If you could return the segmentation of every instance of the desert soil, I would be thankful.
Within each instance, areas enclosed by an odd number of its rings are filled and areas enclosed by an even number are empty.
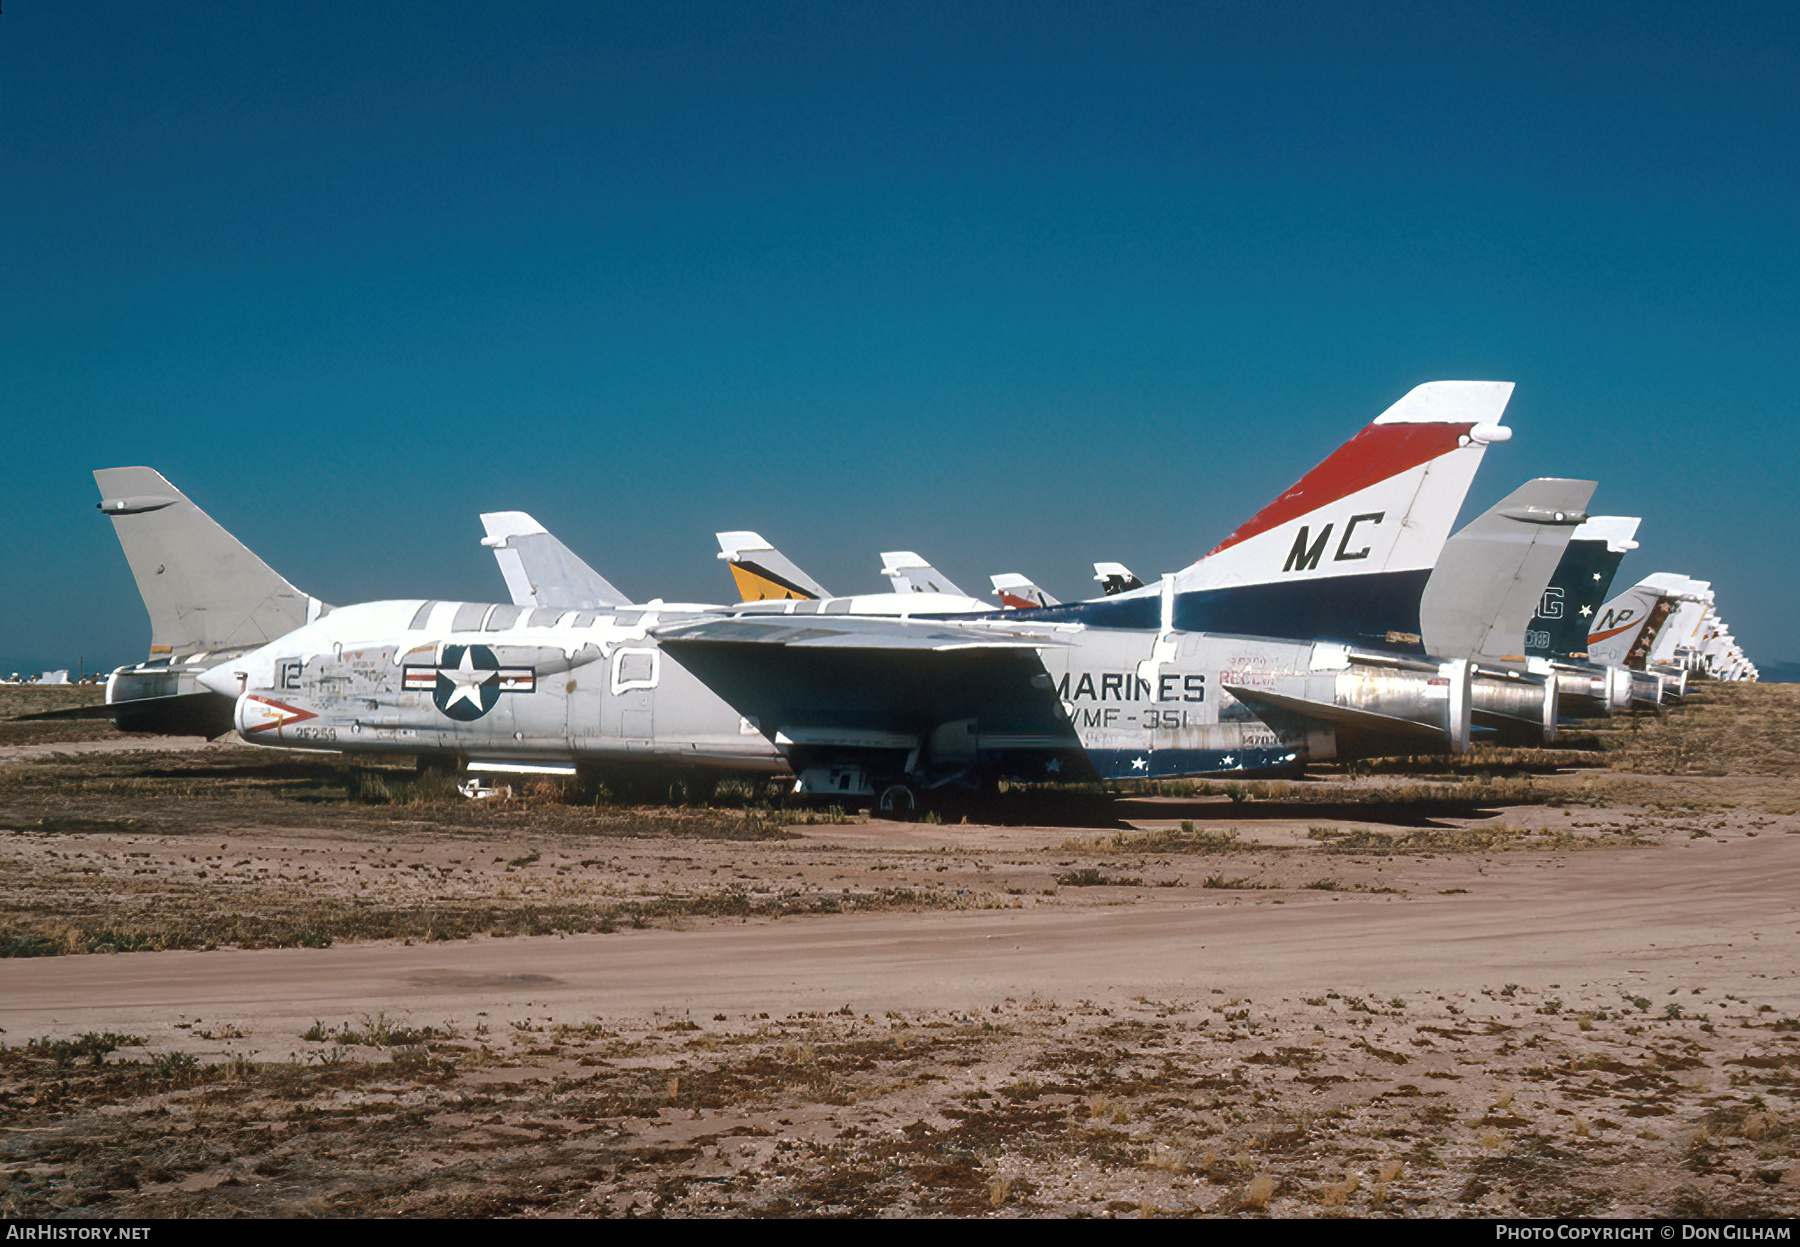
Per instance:
[[[803,811],[606,805],[544,787],[492,802],[448,798],[387,772],[386,797],[348,763],[199,742],[120,737],[105,726],[0,724],[0,952],[0,1216],[334,1215],[1793,1215],[1800,1206],[1800,940],[1800,697],[1775,687],[1705,692],[1677,711],[1598,732],[1603,753],[1503,758],[1476,770],[1347,776],[1173,796],[1031,793],[964,825],[802,821]]]

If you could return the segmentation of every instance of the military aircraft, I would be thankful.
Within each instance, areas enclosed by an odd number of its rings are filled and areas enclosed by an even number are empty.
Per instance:
[[[1601,607],[1588,639],[1589,660],[1608,666],[1625,668],[1633,672],[1633,700],[1652,706],[1685,692],[1685,679],[1654,670],[1650,659],[1667,622],[1680,603],[1680,593],[1690,583],[1686,577],[1660,573],[1645,578]]]
[[[764,724],[798,776],[798,790],[840,796],[875,796],[883,809],[903,812],[937,789],[999,776],[1027,779],[1153,778],[1278,770],[1309,761],[1376,753],[1466,749],[1477,726],[1540,740],[1554,736],[1558,685],[1519,656],[1526,622],[1594,484],[1546,479],[1528,483],[1460,533],[1455,558],[1439,564],[1468,605],[1455,609],[1428,591],[1427,618],[1450,660],[1346,643],[1206,634],[1174,628],[1175,577],[1161,580],[1163,625],[1154,631],[1030,621],[1022,610],[998,620],[877,620],[797,608],[790,615],[743,609],[659,627],[662,647],[748,717]]]
[[[1542,717],[1543,683],[1484,673],[1470,657],[1434,662],[1419,642],[1419,599],[1485,446],[1509,434],[1500,424],[1510,385],[1449,382],[1418,387],[1196,565],[1145,590],[1090,602],[940,619],[857,616],[857,599],[783,597],[725,607],[661,604],[588,610],[415,600],[340,608],[270,645],[209,671],[202,682],[237,701],[235,723],[245,740],[279,746],[453,757],[475,769],[558,770],[618,764],[799,772],[801,790],[881,796],[883,805],[904,810],[925,791],[1006,774],[1062,778],[1238,772],[1348,754],[1368,748],[1466,746],[1476,711]],[[1181,619],[1254,622],[1259,601],[1300,637],[1204,634]],[[793,570],[766,567],[798,589]],[[1133,625],[1148,608],[1151,627]]]
[[[994,610],[994,604],[970,597],[913,552],[884,552],[882,574],[890,579],[891,592],[840,596],[832,594],[757,533],[746,531],[716,533],[721,549],[718,558],[727,561],[743,602],[831,601],[835,612],[868,615],[943,615],[985,613]]]

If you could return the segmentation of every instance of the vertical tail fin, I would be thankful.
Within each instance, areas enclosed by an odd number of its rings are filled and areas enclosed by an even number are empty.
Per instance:
[[[990,580],[1004,609],[1026,609],[1037,607],[1059,605],[1058,601],[1023,575],[1007,573],[992,575]]]
[[[1368,644],[1418,646],[1420,597],[1488,445],[1511,438],[1511,430],[1500,424],[1514,386],[1509,382],[1440,381],[1418,385],[1288,490],[1176,577],[1178,626],[1191,629],[1333,639]]]
[[[1101,585],[1103,594],[1107,596],[1112,596],[1144,587],[1144,582],[1122,563],[1114,562],[1094,562],[1095,574],[1094,579]]]
[[[515,606],[593,609],[632,605],[630,600],[583,561],[526,512],[483,513],[480,517],[487,535],[481,544],[492,549]]]
[[[1511,430],[1500,424],[1514,386],[1509,382],[1441,381],[1418,385],[1206,555],[1173,576],[1176,629],[1325,640],[1418,651],[1420,597],[1488,445],[1511,438]],[[1117,591],[1104,580],[1109,597],[1051,609],[1042,618],[1069,618],[1104,627],[1159,627],[1161,590],[1157,585]]]
[[[1514,387],[1510,382],[1441,382],[1418,385],[1328,458],[1177,577],[1179,589],[1276,582],[1286,577],[1312,578],[1432,568],[1488,444],[1509,439],[1512,432],[1499,424]]]
[[[280,576],[152,468],[139,466],[97,470],[93,473],[102,498],[97,508],[110,518],[137,583],[152,626],[151,658],[174,657],[215,650],[260,646],[301,626],[329,608]]]
[[[758,601],[772,599],[814,600],[832,596],[827,590],[774,548],[757,533],[746,531],[716,533],[721,549],[720,558],[727,561],[742,601]]]
[[[1587,641],[1589,627],[1602,607],[1624,554],[1638,546],[1633,537],[1641,520],[1634,517],[1592,517],[1575,530],[1527,630],[1525,655],[1561,662],[1588,660]]]
[[[1676,600],[1667,620],[1657,636],[1648,655],[1648,660],[1651,665],[1678,664],[1684,652],[1695,646],[1713,599],[1711,583],[1673,574],[1652,575],[1648,581],[1666,589]]]
[[[1676,602],[1674,595],[1655,583],[1656,577],[1650,577],[1605,603],[1593,622],[1587,641],[1589,660],[1595,664],[1622,666],[1641,671],[1646,668],[1650,650]]]
[[[895,593],[932,593],[952,595],[965,598],[969,596],[917,554],[909,551],[883,552],[883,575],[888,577]]]

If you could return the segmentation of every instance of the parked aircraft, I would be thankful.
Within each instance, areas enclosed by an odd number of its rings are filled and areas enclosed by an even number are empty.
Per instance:
[[[1503,649],[1521,649],[1525,622],[1593,487],[1592,482],[1531,481],[1465,529],[1447,576],[1475,605],[1459,614],[1440,607],[1427,616],[1457,649],[1445,660],[1345,644],[1197,633],[1174,627],[1175,577],[1163,578],[1162,626],[1154,630],[1084,627],[1008,613],[1002,634],[984,639],[983,620],[885,621],[797,609],[787,616],[745,610],[658,627],[663,648],[748,717],[764,724],[796,773],[802,792],[877,796],[883,808],[908,809],[927,791],[998,775],[1030,779],[1149,778],[1271,770],[1335,757],[1467,747],[1476,726],[1540,741],[1554,734],[1558,686],[1517,654],[1484,652],[1504,634]]]
[[[917,791],[999,774],[1043,776],[1172,775],[1267,768],[1402,743],[1413,751],[1466,743],[1477,706],[1518,718],[1542,714],[1543,684],[1482,674],[1468,657],[1441,663],[1425,657],[1419,638],[1419,597],[1485,446],[1508,435],[1499,424],[1510,385],[1452,382],[1420,386],[1195,566],[1135,595],[972,618],[858,618],[858,599],[753,601],[726,608],[674,605],[585,611],[449,602],[373,603],[341,609],[204,677],[208,687],[237,698],[237,729],[250,742],[353,751],[455,756],[485,769],[557,769],[622,763],[767,771],[794,765],[806,791],[881,793],[890,804],[908,805]],[[1181,616],[1254,621],[1256,600],[1269,603],[1280,620],[1310,627],[1296,639],[1206,635],[1181,625]],[[748,682],[776,718],[742,712]],[[1130,626],[1149,601],[1152,627]]]
[[[1638,547],[1634,535],[1641,521],[1634,517],[1592,517],[1573,533],[1563,559],[1551,579],[1526,635],[1526,654],[1564,663],[1587,663],[1589,629],[1604,602],[1618,568],[1626,553]]]
[[[913,551],[884,552],[882,574],[887,577],[895,593],[939,594],[965,598],[969,597],[946,576]]]
[[[995,610],[994,603],[968,597],[916,554],[901,552],[883,554],[883,574],[889,577],[892,591],[842,596],[833,595],[755,532],[740,531],[716,533],[722,551],[718,557],[727,561],[746,604],[758,604],[755,609],[790,610],[795,602],[828,601],[830,613],[899,616],[985,613]]]

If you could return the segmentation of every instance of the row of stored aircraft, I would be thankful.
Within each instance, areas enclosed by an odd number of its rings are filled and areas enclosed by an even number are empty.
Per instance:
[[[151,468],[102,469],[95,476],[153,623],[150,660],[113,673],[104,712],[127,730],[235,731],[250,744],[394,757],[477,771],[793,775],[796,792],[867,799],[902,816],[944,794],[1005,780],[1062,781],[1266,773],[1357,756],[1466,750],[1474,740],[1552,741],[1563,708],[1589,714],[1665,698],[1672,685],[1657,665],[1712,654],[1708,674],[1745,673],[1710,608],[1692,618],[1688,650],[1658,648],[1677,607],[1649,606],[1623,662],[1596,661],[1588,618],[1629,622],[1604,595],[1637,521],[1587,516],[1593,481],[1531,480],[1453,536],[1450,528],[1489,446],[1506,441],[1510,383],[1443,381],[1410,391],[1289,489],[1186,568],[1145,584],[1119,564],[1095,564],[1103,594],[1062,604],[1019,574],[993,577],[998,603],[969,596],[915,553],[884,554],[890,592],[836,597],[754,533],[718,534],[741,601],[728,605],[633,601],[522,511],[481,517],[510,602],[382,601],[333,608],[285,581]]]

